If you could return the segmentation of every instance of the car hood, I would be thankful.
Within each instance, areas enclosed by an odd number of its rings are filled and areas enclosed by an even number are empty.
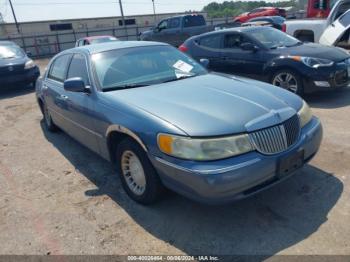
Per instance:
[[[300,98],[293,94],[271,85],[252,80],[253,81],[243,79],[215,74],[208,74],[192,78],[180,80],[179,81],[132,89],[114,91],[107,93],[109,99],[123,103],[127,103],[132,106],[151,114],[175,126],[190,136],[216,136],[247,132],[278,124],[291,117],[300,108],[302,103]]]
[[[279,53],[281,55],[285,55],[312,57],[316,58],[327,59],[337,62],[339,62],[349,58],[349,54],[343,50],[339,48],[330,47],[321,45],[320,44],[310,43],[306,43],[304,44],[292,47],[282,48],[277,49],[275,53]]]
[[[148,30],[144,31],[140,34],[143,35],[149,35],[153,33],[153,31],[151,30]]]
[[[17,58],[5,58],[7,59],[0,58],[0,67],[2,67],[12,65],[19,65],[24,64],[26,63],[28,59],[25,57],[21,57]]]

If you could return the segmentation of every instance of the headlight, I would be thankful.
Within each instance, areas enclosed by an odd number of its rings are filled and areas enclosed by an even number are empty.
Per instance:
[[[295,56],[290,57],[294,60],[299,61],[300,61],[306,65],[310,67],[316,68],[323,67],[328,67],[333,65],[334,63],[333,61],[326,59],[315,58],[309,57]]]
[[[303,100],[303,104],[301,108],[298,113],[300,120],[301,127],[304,127],[311,119],[313,115],[311,110],[307,103]]]
[[[191,160],[196,160],[200,161],[209,160],[215,160],[222,159],[252,151],[253,149],[247,134],[240,135],[228,137],[208,139],[200,139],[164,134],[158,134],[158,145],[161,151],[166,154],[176,157]]]
[[[30,60],[26,62],[25,65],[25,69],[30,69],[34,67],[35,67],[35,62],[34,64],[33,60]]]

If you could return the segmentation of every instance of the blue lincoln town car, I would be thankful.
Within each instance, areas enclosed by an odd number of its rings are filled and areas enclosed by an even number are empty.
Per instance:
[[[321,122],[313,116],[307,103],[296,95],[269,84],[234,76],[209,72],[205,69],[208,59],[198,63],[171,46],[162,43],[125,41],[80,47],[62,52],[52,59],[45,74],[38,80],[36,87],[37,100],[44,117],[44,123],[49,131],[63,130],[75,139],[104,158],[115,164],[125,190],[132,199],[143,204],[149,204],[159,199],[165,187],[190,198],[207,203],[223,203],[239,199],[256,193],[288,177],[310,160],[318,151],[322,138]]]

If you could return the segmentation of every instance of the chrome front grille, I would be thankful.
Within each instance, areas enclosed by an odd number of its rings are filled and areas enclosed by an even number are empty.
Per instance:
[[[294,144],[295,144],[299,137],[300,133],[300,123],[298,115],[294,115],[294,116],[279,125],[259,130],[255,132],[249,134],[252,143],[256,149],[258,151],[264,154],[273,154],[281,152],[286,150]]]

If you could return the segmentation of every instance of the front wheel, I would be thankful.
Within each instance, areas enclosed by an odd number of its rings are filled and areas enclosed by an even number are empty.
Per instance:
[[[118,172],[121,178],[123,187],[127,194],[134,200],[142,204],[151,204],[157,201],[160,197],[163,191],[163,186],[157,173],[147,156],[144,150],[133,140],[128,138],[122,141],[118,146],[116,152],[116,157]]]
[[[272,75],[271,82],[272,84],[302,96],[304,92],[301,77],[296,72],[286,69],[285,70],[281,70]]]

